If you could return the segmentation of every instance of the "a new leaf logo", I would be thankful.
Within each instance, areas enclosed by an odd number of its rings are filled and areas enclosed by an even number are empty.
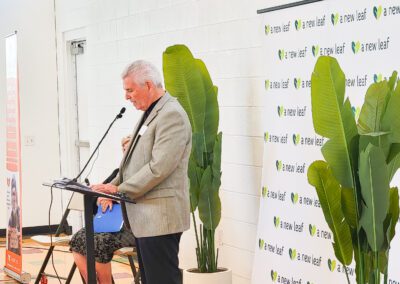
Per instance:
[[[271,278],[274,283],[278,277],[278,272],[271,270]]]
[[[263,239],[259,239],[259,247],[260,251],[262,248],[263,250],[264,244],[265,243]]]
[[[280,223],[280,217],[274,216],[274,224],[275,228],[278,228]]]
[[[278,49],[278,55],[280,60],[283,60],[284,58],[285,53],[284,49],[280,49],[279,51]]]
[[[360,48],[361,45],[359,41],[356,42],[352,41],[352,50],[354,54],[357,54],[359,52]]]
[[[291,260],[294,260],[297,255],[296,249],[291,249],[290,247],[289,251],[289,255]]]
[[[265,80],[265,90],[268,90],[270,87],[270,80]]]
[[[298,32],[300,30],[302,25],[302,21],[300,20],[296,20],[295,23],[295,27]]]
[[[291,196],[291,200],[293,204],[296,204],[298,201],[298,193],[293,193],[292,191]]]
[[[300,134],[293,134],[292,138],[294,145],[298,145],[300,141]]]
[[[382,13],[382,6],[377,6],[379,7],[374,6],[373,9],[373,13],[376,19],[379,20],[380,17]]]
[[[360,113],[361,110],[360,107],[357,107],[357,108],[353,106],[352,109],[353,114],[356,120],[358,120]]]
[[[265,34],[268,35],[269,34],[271,30],[270,29],[270,25],[265,25]]]
[[[277,271],[275,271],[271,270],[271,278],[274,283],[277,279]]]
[[[334,14],[331,14],[331,22],[333,26],[334,24],[334,26],[338,23],[339,15],[338,13]]]
[[[265,132],[264,135],[264,141],[267,142],[268,142],[269,138],[269,132]]]
[[[276,165],[277,171],[280,171],[282,168],[282,161],[276,160]]]
[[[318,57],[319,55],[320,49],[319,45],[313,45],[312,48],[312,52],[314,57]]]
[[[381,82],[382,80],[382,74],[374,74],[374,82],[377,83]]]
[[[262,187],[262,195],[264,199],[267,195],[268,191],[268,190],[266,186]]]
[[[277,109],[279,117],[281,117],[283,115],[284,107],[282,106],[278,106]]]
[[[296,89],[299,89],[301,85],[301,78],[295,78],[294,81],[294,85]]]
[[[328,259],[328,267],[332,273],[335,269],[336,267],[336,260],[334,260]]]
[[[309,232],[311,236],[314,236],[316,232],[316,226],[314,225],[309,224]]]

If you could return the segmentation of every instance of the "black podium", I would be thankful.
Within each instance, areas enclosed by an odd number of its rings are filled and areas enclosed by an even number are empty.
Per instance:
[[[86,241],[86,256],[87,262],[88,284],[96,284],[97,282],[95,269],[94,246],[94,240],[93,217],[93,208],[94,200],[99,197],[102,197],[114,200],[115,201],[121,202],[122,207],[124,207],[124,202],[135,203],[134,201],[128,198],[122,194],[109,194],[92,191],[91,188],[77,182],[72,181],[67,179],[62,179],[64,180],[56,181],[53,183],[44,183],[44,185],[48,187],[61,189],[83,194],[84,200],[84,217],[85,221]],[[125,208],[123,208],[123,212],[125,212]]]

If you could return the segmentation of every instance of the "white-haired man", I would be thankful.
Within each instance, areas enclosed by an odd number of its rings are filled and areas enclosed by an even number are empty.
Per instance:
[[[160,72],[149,62],[138,60],[128,66],[122,75],[125,98],[131,102],[136,109],[144,111],[143,116],[134,129],[129,147],[122,159],[119,176],[110,183],[105,185],[101,184],[93,186],[94,190],[110,193],[120,192],[125,193],[131,198],[135,200],[137,204],[127,204],[127,211],[130,224],[136,240],[142,283],[147,284],[175,284],[182,282],[182,278],[178,265],[179,242],[183,231],[187,230],[190,225],[190,210],[187,169],[191,148],[191,126],[186,113],[177,100],[166,93],[163,87]]]

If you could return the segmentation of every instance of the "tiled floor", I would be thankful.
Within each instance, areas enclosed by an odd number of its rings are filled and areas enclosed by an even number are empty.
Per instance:
[[[28,239],[24,239],[23,244],[23,271],[30,273],[32,275],[32,279],[31,283],[34,283],[35,279],[47,252],[47,247],[41,246]],[[127,258],[123,257],[115,256],[112,263],[113,278],[114,276],[115,283],[119,284],[132,283],[133,277]],[[54,261],[56,269],[59,275],[67,276],[73,262],[72,256],[67,247],[56,247],[57,250],[54,254]],[[18,283],[6,275],[5,275],[2,269],[5,263],[5,244],[4,239],[0,239],[0,283]],[[71,283],[82,283],[78,272],[76,271],[72,280]],[[47,267],[46,272],[50,274],[55,274],[50,261]],[[59,283],[58,279],[48,278],[48,284]],[[61,283],[65,283],[65,281],[61,281]]]

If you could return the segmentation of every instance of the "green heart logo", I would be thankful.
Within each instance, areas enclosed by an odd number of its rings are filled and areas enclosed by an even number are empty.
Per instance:
[[[382,10],[382,6],[376,7],[375,5],[373,8],[373,13],[376,19],[379,20],[380,16],[381,18]]]
[[[278,52],[279,59],[282,60],[284,59],[285,52],[284,49],[280,49]]]
[[[294,260],[297,255],[296,249],[291,249],[290,247],[289,251],[289,255],[291,260]]]
[[[270,30],[270,25],[265,25],[265,35],[266,35],[270,34],[271,28]]]
[[[298,200],[298,193],[293,193],[292,191],[291,196],[291,200],[293,204],[297,204]]]
[[[277,272],[272,270],[271,271],[271,278],[273,282],[275,282],[277,278]]]
[[[264,240],[260,239],[259,240],[259,248],[260,250],[264,248],[264,242],[265,244]]]
[[[381,82],[383,77],[382,78],[382,74],[374,74],[374,82],[377,83]]]
[[[361,45],[359,41],[355,42],[353,40],[351,47],[352,45],[352,50],[354,54],[357,54],[359,52],[360,48]]]
[[[270,87],[270,80],[265,80],[265,90],[268,90]]]
[[[316,226],[315,225],[311,225],[310,223],[309,228],[309,232],[311,236],[314,236],[316,232]]]
[[[275,216],[274,217],[274,224],[275,228],[278,228],[280,223],[280,218]]]
[[[268,190],[266,186],[265,186],[263,187],[262,188],[262,195],[264,199],[267,195],[268,193]]]
[[[315,47],[313,44],[312,48],[312,52],[314,57],[318,57],[319,55],[320,49],[319,45],[315,45]]]
[[[333,272],[335,270],[336,266],[336,261],[334,260],[328,259],[328,267],[331,272]]]
[[[280,161],[276,160],[276,165],[277,171],[280,171],[282,168],[282,161]]]
[[[284,111],[284,107],[282,106],[278,106],[277,109],[279,118],[280,117],[282,117]]]
[[[298,145],[300,141],[300,134],[293,134],[292,138],[294,145]]]
[[[338,23],[339,15],[338,13],[334,14],[331,14],[331,22],[333,26],[334,24],[334,26]]]
[[[264,134],[264,141],[267,142],[268,142],[269,138],[269,134],[270,133],[266,132]]]
[[[295,20],[295,27],[298,32],[300,30],[302,25],[302,21],[300,20]]]
[[[296,89],[299,89],[301,85],[301,78],[295,78],[294,81],[294,85]]]

